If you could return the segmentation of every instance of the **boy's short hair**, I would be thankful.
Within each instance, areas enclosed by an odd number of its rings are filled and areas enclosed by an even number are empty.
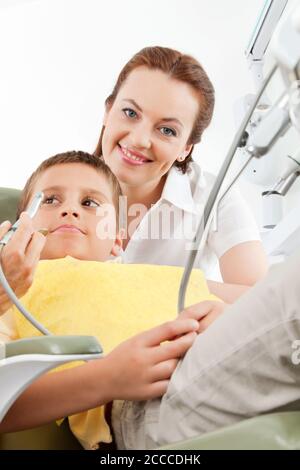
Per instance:
[[[59,164],[76,163],[82,163],[91,166],[100,173],[106,177],[111,187],[112,193],[112,198],[116,213],[117,222],[119,215],[119,197],[121,194],[121,189],[117,179],[110,169],[100,158],[86,152],[80,151],[69,151],[67,152],[61,153],[44,160],[33,173],[27,181],[22,192],[17,211],[17,219],[20,215],[27,207],[35,184],[40,175],[49,168]]]

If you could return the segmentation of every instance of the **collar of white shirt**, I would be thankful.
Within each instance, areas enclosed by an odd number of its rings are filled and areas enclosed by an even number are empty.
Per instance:
[[[161,197],[161,200],[165,200],[170,202],[170,203],[183,210],[195,214],[197,213],[197,207],[192,193],[191,186],[191,181],[188,173],[183,174],[180,170],[175,167],[172,167],[169,172],[165,183]]]

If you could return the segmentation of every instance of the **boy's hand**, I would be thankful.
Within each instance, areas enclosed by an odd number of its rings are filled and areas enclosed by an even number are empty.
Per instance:
[[[197,335],[195,331],[197,330],[198,324],[195,320],[182,318],[171,321],[135,336],[122,343],[116,348],[105,358],[110,369],[110,374],[112,378],[111,387],[111,391],[112,399],[146,400],[161,396],[166,392],[169,380],[179,360],[191,346]]]
[[[40,254],[45,244],[46,239],[42,234],[34,230],[32,220],[27,213],[22,213],[20,219],[20,224],[18,228],[7,245],[2,249],[1,258],[1,262],[2,268],[9,283],[17,296],[20,297],[24,295],[32,284],[35,270],[38,262],[40,258]],[[8,299],[4,290],[0,283],[0,314],[4,313],[11,305],[10,299]],[[0,238],[2,238],[12,225],[8,222],[6,222],[0,226]]]
[[[204,301],[193,305],[187,308],[180,313],[179,318],[190,318],[194,319],[198,321],[198,333],[202,333],[206,328],[222,314],[228,305],[226,303],[218,301]]]

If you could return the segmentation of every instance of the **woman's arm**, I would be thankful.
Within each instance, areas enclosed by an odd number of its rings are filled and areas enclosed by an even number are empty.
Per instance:
[[[219,260],[220,270],[224,283],[212,281],[208,281],[209,291],[222,300],[227,303],[232,303],[240,297],[245,292],[258,281],[264,277],[268,269],[268,262],[261,242],[257,241],[251,241],[238,244],[226,252]]]
[[[234,303],[239,297],[249,290],[250,286],[234,284],[225,283],[214,281],[208,280],[207,283],[210,292],[219,298],[219,299],[228,304]]]
[[[268,261],[261,242],[259,241],[251,241],[247,242],[241,243],[228,250],[219,260],[220,270],[224,283],[235,284],[247,286],[252,286],[266,275],[268,268]]]
[[[198,327],[198,322],[190,318],[179,318],[140,334],[122,343],[104,358],[92,361],[78,367],[45,375],[32,384],[16,401],[0,424],[0,432],[11,432],[41,425],[66,416],[97,407],[115,399],[144,400],[162,396],[166,391],[170,377],[176,366],[179,358],[183,356],[193,343]]]

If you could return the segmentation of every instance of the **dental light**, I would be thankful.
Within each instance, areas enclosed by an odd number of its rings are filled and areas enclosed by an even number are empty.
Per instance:
[[[285,134],[292,123],[290,108],[290,85],[300,78],[300,5],[298,4],[292,11],[284,23],[279,26],[275,32],[272,50],[276,63],[262,83],[237,132],[206,203],[203,214],[196,232],[193,243],[180,285],[178,301],[178,313],[184,309],[186,290],[191,272],[199,249],[203,246],[208,230],[220,201],[224,197],[253,158],[260,158],[267,154],[280,137]],[[245,133],[247,126],[256,107],[267,86],[278,68],[283,76],[287,91],[283,95],[267,113],[258,124],[256,128],[250,137]],[[247,152],[248,158],[241,170],[225,190],[221,191],[224,180],[227,174],[236,151],[239,146],[244,146]]]

